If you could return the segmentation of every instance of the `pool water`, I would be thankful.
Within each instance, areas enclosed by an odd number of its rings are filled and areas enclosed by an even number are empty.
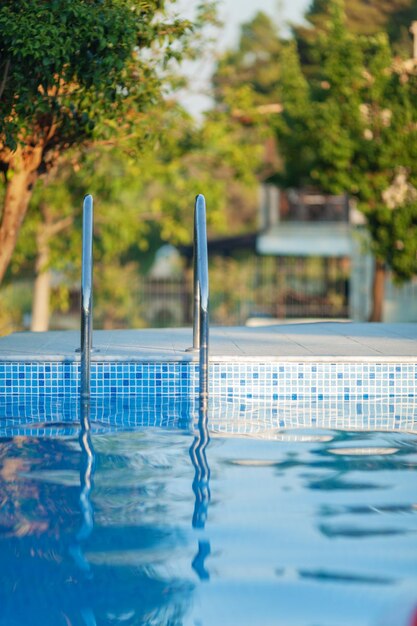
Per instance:
[[[0,626],[152,625],[238,626],[371,626],[383,623],[401,626],[399,616],[405,605],[417,604],[417,442],[416,433],[313,430],[276,431],[267,437],[221,436],[208,432],[205,422],[190,430],[147,428],[126,432],[94,427],[69,436],[12,436],[0,438]]]

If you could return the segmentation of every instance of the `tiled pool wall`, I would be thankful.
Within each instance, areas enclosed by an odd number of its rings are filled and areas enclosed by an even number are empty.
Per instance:
[[[275,439],[283,429],[324,429],[399,431],[417,432],[417,397],[398,396],[348,401],[335,397],[317,401],[312,398],[282,401],[257,401],[232,398],[210,397],[208,411],[208,420],[210,431],[216,433],[249,435]],[[197,423],[199,415],[198,401],[194,398],[126,396],[122,397],[93,398],[90,403],[89,414],[94,431],[112,431],[150,427],[191,430]],[[0,399],[0,437],[20,435],[52,436],[74,435],[78,430],[82,409],[79,401],[69,397],[56,398],[39,395],[11,395]]]
[[[106,431],[110,428],[114,431],[132,428],[151,427],[189,429],[194,415],[199,414],[196,402],[188,398],[160,397],[146,398],[142,396],[114,396],[103,398],[93,398],[89,405],[89,414],[94,430]],[[17,433],[23,435],[35,434],[40,436],[48,434],[72,434],[77,431],[84,410],[80,400],[70,397],[54,397],[42,395],[12,395],[0,399],[0,436],[12,436]]]
[[[257,435],[274,439],[279,429],[319,428],[365,430],[417,430],[417,363],[289,362],[212,362],[209,367],[210,385],[209,421],[211,430],[220,433]],[[189,429],[198,417],[198,364],[194,362],[145,363],[125,362],[93,362],[91,369],[91,418],[96,429],[112,430],[146,427],[181,428]],[[81,411],[78,400],[79,388],[79,362],[10,362],[0,362],[0,389],[6,391],[0,395],[0,436],[71,434],[75,432]]]
[[[347,401],[354,400],[366,400],[376,397],[417,396],[417,362],[332,362],[248,361],[226,362],[210,362],[209,369],[209,392],[210,396],[263,401],[312,399],[319,402],[334,397]],[[192,396],[198,392],[198,365],[195,361],[173,362],[115,362],[104,361],[91,363],[91,397],[136,396],[152,398],[156,396],[183,397]],[[14,395],[57,397],[77,397],[79,392],[80,364],[74,361],[29,362],[3,361],[0,365],[0,388],[7,396]]]

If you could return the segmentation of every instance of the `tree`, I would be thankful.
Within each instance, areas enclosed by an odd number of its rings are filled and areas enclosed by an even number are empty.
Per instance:
[[[214,97],[218,103],[224,103],[227,99],[229,94],[235,92],[244,85],[250,86],[254,95],[254,100],[257,105],[268,104],[277,97],[277,89],[279,82],[279,55],[281,48],[281,43],[276,26],[268,15],[259,11],[252,20],[242,25],[240,37],[237,48],[225,52],[219,59],[213,77]]]
[[[349,0],[345,6],[347,27],[350,32],[362,35],[372,35],[383,31],[388,33],[390,39],[398,52],[407,52],[409,48],[409,28],[411,23],[415,18],[415,5],[414,0]],[[316,48],[319,37],[328,30],[331,20],[333,0],[312,0],[311,4],[305,14],[307,25],[293,26],[293,33],[304,66],[317,65]]]
[[[366,216],[376,262],[374,282],[372,321],[381,321],[385,270],[388,265],[398,280],[406,280],[417,272],[417,66],[414,60],[403,60],[393,55],[387,35],[383,33],[359,38],[347,29],[340,0],[333,0],[330,29],[319,39],[319,72],[307,80],[302,73],[300,61],[294,45],[288,44],[283,59],[282,95],[284,110],[278,132],[281,150],[286,155],[285,168],[280,179],[285,183],[310,183],[329,193],[347,192],[357,199],[359,208]]]
[[[86,149],[81,159],[77,150],[69,151],[65,160],[37,185],[11,264],[11,275],[32,277],[35,269],[32,315],[32,330],[47,330],[49,311],[64,310],[69,301],[69,288],[79,283],[80,267],[80,237],[82,200],[85,193],[92,192],[95,202],[94,252],[95,256],[95,327],[142,326],[144,322],[138,295],[142,276],[146,272],[156,249],[165,242],[176,245],[191,243],[193,230],[193,199],[198,192],[206,194],[208,209],[208,227],[211,235],[253,229],[251,209],[256,201],[256,180],[252,168],[260,156],[252,144],[237,136],[240,126],[222,114],[213,114],[200,126],[175,103],[166,99],[157,109],[143,116],[135,135],[124,141],[101,142]],[[50,288],[52,275],[60,277],[60,284]],[[146,133],[147,141],[143,140],[142,133]]]
[[[3,0],[0,10],[0,169],[4,176],[5,191],[0,226],[0,282],[6,272],[38,177],[52,168],[61,155],[71,148],[99,138],[107,138],[116,130],[119,134],[131,132],[141,115],[160,100],[163,75],[158,67],[173,58],[180,58],[191,27],[189,22],[166,18],[164,0],[151,0],[144,2],[137,0],[56,0],[46,3],[42,0]]]
[[[278,157],[275,143],[274,122],[281,112],[280,95],[280,60],[282,43],[277,26],[269,16],[259,11],[252,20],[242,25],[239,41],[236,49],[227,50],[219,59],[212,80],[216,106],[209,116],[218,120],[222,119],[229,138],[240,146],[252,146],[253,152],[251,161],[252,175],[264,181],[278,168]],[[239,222],[239,213],[235,211],[236,221]]]

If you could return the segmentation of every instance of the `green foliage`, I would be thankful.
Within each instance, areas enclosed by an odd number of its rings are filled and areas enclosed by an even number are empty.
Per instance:
[[[160,106],[166,93],[173,86],[171,60],[178,61],[192,49],[194,32],[213,11],[213,3],[200,2],[196,23],[178,19],[171,10],[176,0],[74,0],[70,2],[55,0],[46,3],[42,0],[5,0],[0,7],[0,169],[4,174],[5,192],[0,224],[0,282],[6,272],[37,178],[54,168],[61,156],[74,146],[79,148],[98,140],[105,141],[133,136],[137,143],[149,142],[150,138],[145,125],[148,113]]]
[[[167,101],[152,114],[142,117],[143,128],[129,139],[114,143],[98,144],[86,151],[81,161],[76,150],[68,153],[67,158],[38,185],[33,198],[31,214],[25,222],[20,240],[13,258],[12,267],[15,276],[29,275],[35,259],[37,233],[46,227],[44,220],[46,206],[50,222],[59,224],[61,220],[72,217],[66,228],[51,238],[49,268],[61,277],[59,292],[55,291],[52,305],[63,311],[68,304],[69,290],[79,285],[81,238],[81,213],[83,196],[87,193],[93,194],[95,207],[94,249],[95,263],[95,327],[142,326],[143,320],[138,312],[137,297],[140,276],[148,269],[156,249],[165,241],[175,245],[192,243],[194,196],[201,191],[206,196],[208,211],[208,228],[211,235],[243,230],[251,226],[252,208],[256,200],[256,180],[252,168],[258,156],[251,145],[233,136],[241,127],[224,115],[214,114],[200,127],[180,108]],[[148,141],[141,140],[145,132]]]
[[[31,286],[29,281],[18,281],[20,282],[0,287],[0,299],[1,303],[0,314],[0,336],[6,335],[23,329],[23,319],[24,315],[29,313],[31,308]]]
[[[294,78],[283,85],[283,99],[284,111],[278,132],[281,149],[287,158],[283,179],[288,185],[309,183],[331,193],[347,192],[357,198],[358,206],[366,216],[372,239],[373,252],[378,259],[388,262],[398,279],[407,279],[417,272],[417,208],[417,74],[414,62],[401,60],[393,55],[387,36],[382,34],[359,38],[349,31],[344,21],[340,1],[331,3],[331,24],[327,32],[318,38],[320,69],[308,79],[308,88],[300,91]],[[298,82],[303,79],[299,65],[296,74]],[[306,150],[305,145],[311,146],[314,150]]]
[[[254,104],[261,104],[271,102],[277,95],[277,90],[279,83],[279,55],[281,48],[281,44],[276,27],[269,17],[264,12],[258,12],[252,20],[242,25],[240,38],[238,46],[235,50],[229,50],[220,57],[213,78],[214,94],[217,101],[222,102],[227,101],[228,95],[233,94],[243,85],[249,86],[254,96]]]
[[[275,177],[280,184],[286,186],[302,185],[305,181],[306,176],[314,161],[314,148],[309,138],[310,100],[310,88],[302,72],[295,46],[292,41],[283,46],[280,60],[282,67],[280,90],[280,101],[286,104],[276,126],[277,134],[282,147],[283,161],[282,171],[277,173]]]
[[[2,275],[7,265],[37,177],[46,174],[36,187],[32,205],[24,222],[21,241],[15,251],[9,276],[32,275],[40,238],[48,239],[49,257],[48,266],[66,277],[63,284],[70,286],[79,276],[80,231],[82,198],[85,192],[94,192],[101,210],[98,214],[96,250],[98,264],[103,263],[102,276],[110,276],[109,265],[123,268],[131,247],[145,248],[150,213],[157,222],[162,214],[156,215],[151,201],[144,209],[145,200],[141,196],[147,179],[147,158],[153,165],[157,160],[153,153],[161,134],[167,131],[160,112],[166,113],[164,97],[178,82],[174,63],[189,55],[196,55],[203,42],[201,30],[205,24],[215,22],[215,2],[204,1],[198,2],[193,23],[175,15],[175,0],[53,0],[47,3],[42,0],[5,0],[0,7],[0,168],[5,174],[0,192],[3,208],[0,212],[0,241],[11,242],[2,259]],[[28,171],[28,176],[10,193],[16,172]],[[173,219],[172,232],[180,223],[179,214],[173,218],[166,210],[166,223]],[[65,290],[60,288],[59,307],[66,304]],[[144,223],[137,218],[142,210],[148,215]],[[90,148],[85,158],[80,154],[79,147]],[[5,224],[7,215],[13,215],[13,225]],[[12,213],[6,203],[16,198]],[[175,141],[175,131],[171,124],[171,142]],[[60,234],[49,238],[48,232]],[[142,159],[138,167],[138,153]]]
[[[181,40],[192,26],[186,22],[162,20],[165,2],[158,0],[144,2],[125,0],[56,0],[46,3],[42,0],[5,0],[0,7],[0,64],[2,95],[0,102],[0,137],[5,147],[15,148],[18,142],[44,142],[45,150],[62,149],[104,132],[105,120],[116,119],[120,124],[123,115],[133,107],[138,110],[155,103],[159,95],[160,83],[154,59],[165,61],[182,53]],[[152,48],[153,55],[144,54]]]
[[[253,182],[256,178],[267,179],[278,166],[275,145],[274,126],[279,122],[281,73],[281,56],[283,45],[276,26],[270,17],[259,11],[252,20],[242,25],[240,38],[236,49],[227,51],[219,58],[212,81],[216,103],[215,109],[208,115],[208,123],[215,122],[218,128],[223,127],[224,138],[218,137],[219,144],[229,145],[228,154],[234,153],[234,159],[238,171],[246,170],[245,179],[251,178]],[[235,211],[236,221],[239,222],[239,215]],[[253,206],[257,204],[254,199]]]
[[[415,18],[415,0],[350,0],[345,3],[347,29],[352,33],[362,35],[372,35],[384,31],[389,35],[390,41],[394,44],[395,50],[406,55],[410,52],[410,36],[408,31],[411,23]],[[303,63],[307,65],[316,65],[316,59],[315,50],[318,38],[329,29],[332,22],[332,13],[334,0],[312,0],[311,4],[305,15],[307,25],[293,27],[293,32]]]

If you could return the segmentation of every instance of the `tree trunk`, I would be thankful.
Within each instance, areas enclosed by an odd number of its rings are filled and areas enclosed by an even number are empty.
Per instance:
[[[38,250],[36,262],[36,276],[33,295],[32,308],[31,331],[38,332],[47,331],[49,327],[50,305],[51,273],[48,266],[49,260],[49,237],[45,236],[40,232],[37,238],[37,244]]]
[[[42,147],[28,148],[19,146],[14,153],[10,154],[8,161],[8,169],[9,177],[7,181],[0,230],[0,284],[4,277],[16,245],[18,235],[32,195],[34,184],[38,176],[38,169],[42,159]]]
[[[381,259],[376,259],[373,281],[372,294],[372,309],[369,321],[372,322],[381,322],[382,320],[385,287],[386,269],[385,264]]]
[[[36,237],[37,254],[36,265],[35,269],[36,273],[32,305],[32,313],[31,330],[37,332],[47,331],[49,327],[50,311],[51,273],[49,265],[50,263],[50,243],[53,237],[57,235],[73,223],[73,216],[68,216],[54,221],[54,217],[49,207],[45,203],[41,203],[40,209],[43,219],[38,229]]]

